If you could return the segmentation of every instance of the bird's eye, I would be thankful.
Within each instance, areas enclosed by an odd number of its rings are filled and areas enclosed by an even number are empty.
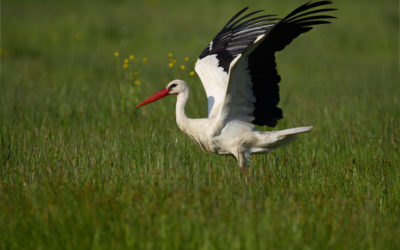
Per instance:
[[[170,90],[175,87],[177,86],[177,84],[173,84],[167,88],[169,89],[167,90]]]

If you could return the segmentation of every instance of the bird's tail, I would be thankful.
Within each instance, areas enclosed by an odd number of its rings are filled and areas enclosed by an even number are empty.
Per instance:
[[[259,141],[258,145],[251,151],[255,153],[260,152],[267,152],[278,147],[283,146],[289,143],[295,139],[297,135],[297,134],[309,132],[314,127],[310,126],[307,126],[309,127],[300,127],[287,129],[283,130],[267,132],[263,132],[258,136]]]
[[[304,133],[311,131],[313,127],[312,126],[308,126],[306,127],[300,127],[281,130],[274,132],[276,135],[276,142],[269,146],[271,147],[268,148],[274,148],[286,145],[287,144],[294,140],[297,136],[297,134]]]

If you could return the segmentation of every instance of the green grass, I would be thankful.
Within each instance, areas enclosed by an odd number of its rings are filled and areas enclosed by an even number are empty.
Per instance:
[[[177,76],[188,81],[192,90],[187,109],[190,117],[206,116],[206,100],[199,79],[182,73],[175,75],[168,67],[168,52],[173,51],[178,59],[188,56],[192,62],[233,13],[245,5],[283,15],[305,1],[160,1],[17,1],[5,0],[1,7],[0,157],[0,249],[259,249],[355,249],[400,249],[400,182],[399,159],[400,118],[399,81],[399,15],[397,1],[336,1],[338,19],[330,25],[322,26],[297,39],[284,52],[277,55],[279,71],[282,77],[280,106],[284,111],[284,117],[277,129],[314,124],[312,133],[300,136],[297,141],[268,155],[253,156],[249,172],[250,180],[247,186],[234,159],[203,152],[176,128],[174,114],[174,98],[168,98],[136,111],[133,105],[161,88]],[[119,60],[134,52],[137,59],[146,56],[150,60],[139,69],[141,85],[135,85],[125,77]],[[127,93],[119,88],[128,84],[134,93]],[[114,51],[119,51],[120,59],[114,57]]]

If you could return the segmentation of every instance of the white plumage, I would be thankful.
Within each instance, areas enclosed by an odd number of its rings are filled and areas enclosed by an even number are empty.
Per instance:
[[[248,8],[243,9],[236,14],[231,19],[203,51],[196,64],[195,69],[201,80],[205,89],[208,101],[208,117],[201,119],[191,119],[186,116],[184,108],[189,96],[189,88],[187,82],[180,80],[175,80],[171,82],[163,89],[137,106],[137,108],[171,94],[177,95],[176,110],[176,121],[179,128],[205,150],[219,154],[232,154],[237,160],[243,172],[249,164],[250,153],[265,153],[294,139],[297,134],[311,131],[312,126],[294,128],[277,131],[258,131],[253,125],[264,125],[274,127],[282,117],[282,110],[277,107],[279,100],[279,89],[278,85],[280,78],[276,70],[274,53],[281,50],[300,34],[309,31],[313,25],[329,23],[326,19],[334,17],[326,15],[315,15],[319,13],[335,10],[331,8],[314,9],[331,3],[330,1],[319,1],[314,3],[309,2],[297,8],[283,19],[276,18],[271,15],[264,15],[256,16],[262,11],[255,11],[241,16]]]

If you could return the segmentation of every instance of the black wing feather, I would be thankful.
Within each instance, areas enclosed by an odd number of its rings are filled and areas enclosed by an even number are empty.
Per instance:
[[[260,9],[241,16],[248,8],[246,7],[235,14],[215,37],[210,44],[203,51],[199,57],[201,59],[209,55],[216,54],[219,62],[219,66],[223,68],[225,72],[229,72],[229,67],[233,59],[246,50],[254,41],[258,36],[263,34],[268,26],[272,26],[276,20],[281,20],[276,18],[271,18],[276,15],[263,15],[255,16],[262,11]]]
[[[254,11],[247,14],[240,18],[231,25],[228,27],[226,28],[231,28],[235,26],[237,24],[249,17],[258,13],[262,12],[264,10],[256,10],[258,11]],[[262,16],[258,16],[258,17],[251,19],[253,20],[258,19],[264,17]]]
[[[249,69],[253,84],[253,93],[256,99],[253,115],[255,118],[253,123],[259,125],[265,125],[273,127],[277,124],[278,120],[283,117],[281,109],[277,105],[279,102],[279,88],[278,84],[281,79],[276,69],[275,52],[281,50],[289,44],[294,39],[302,33],[311,30],[313,25],[329,23],[328,19],[334,18],[333,16],[325,15],[312,15],[314,14],[336,10],[332,8],[325,8],[314,10],[310,9],[326,5],[332,3],[329,1],[321,1],[313,3],[309,2],[297,8],[284,18],[272,28],[268,31],[265,38],[249,56]]]
[[[234,15],[203,51],[199,57],[201,59],[209,55],[216,54],[220,66],[224,71],[228,73],[231,62],[239,55],[244,53],[254,42],[259,35],[266,34],[265,39],[258,43],[256,48],[248,55],[248,68],[253,84],[253,94],[256,99],[254,106],[253,116],[255,117],[253,123],[259,125],[276,126],[278,120],[282,118],[282,110],[276,106],[279,102],[279,88],[278,84],[281,79],[276,69],[275,52],[281,50],[288,45],[291,41],[302,33],[311,30],[313,25],[329,23],[328,19],[334,18],[333,16],[325,15],[313,15],[319,13],[324,13],[337,9],[329,8],[312,9],[318,7],[327,5],[333,3],[330,1],[318,1],[316,2],[308,2],[300,6],[291,12],[283,19],[276,18],[275,15],[256,15],[263,11],[259,10],[242,15],[249,7],[244,8]]]
[[[246,7],[244,8],[234,15],[227,23],[223,28],[223,29],[227,27],[229,25],[244,12],[250,7]]]

